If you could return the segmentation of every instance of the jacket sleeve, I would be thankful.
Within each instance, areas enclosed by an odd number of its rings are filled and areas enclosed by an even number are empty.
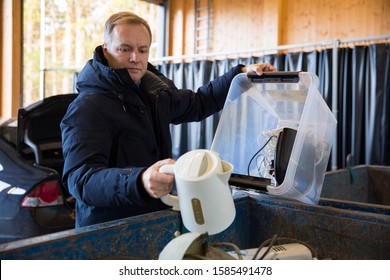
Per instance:
[[[242,69],[243,65],[238,65],[238,66],[231,68],[228,72],[212,81],[202,86],[195,92],[188,90],[178,90],[171,95],[171,102],[170,106],[171,110],[171,122],[175,124],[186,122],[200,121],[215,113],[220,111],[223,107],[232,81],[237,74],[242,73]]]
[[[152,198],[148,197],[145,190],[137,184],[137,179],[144,168],[138,167],[114,168],[109,168],[108,163],[111,144],[111,139],[109,123],[101,118],[91,106],[91,102],[86,106],[84,102],[79,102],[82,97],[80,95],[73,104],[71,104],[61,124],[64,158],[65,160],[63,172],[63,182],[73,196],[87,204],[102,207],[126,207],[134,205],[142,206]],[[92,106],[102,106],[92,101]]]

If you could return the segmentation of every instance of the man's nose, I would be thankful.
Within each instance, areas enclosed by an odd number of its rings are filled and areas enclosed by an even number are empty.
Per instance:
[[[130,53],[130,59],[129,57],[130,62],[137,62],[138,54],[134,51]]]

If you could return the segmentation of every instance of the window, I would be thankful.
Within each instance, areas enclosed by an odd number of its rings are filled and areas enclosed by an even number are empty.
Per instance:
[[[136,0],[42,0],[24,0],[23,31],[23,107],[44,97],[60,94],[74,92],[73,83],[73,75],[82,69],[87,60],[91,59],[96,46],[102,44],[104,24],[107,18],[113,13],[125,10],[133,12],[146,19],[151,26],[153,37],[150,58],[156,57],[158,37],[163,32],[157,32],[158,23],[161,6],[144,1]],[[44,24],[40,25],[43,18]]]

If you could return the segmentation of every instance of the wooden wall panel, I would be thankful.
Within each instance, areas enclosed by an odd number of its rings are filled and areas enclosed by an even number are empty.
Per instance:
[[[390,34],[390,0],[320,0],[316,1],[306,0],[283,0],[282,7],[285,12],[285,16],[282,21],[281,44],[297,44],[301,43],[326,41],[336,39],[345,39]]]
[[[193,53],[194,37],[194,1],[192,0],[187,1],[177,0],[170,0],[169,13],[170,11],[169,20],[170,25],[169,30],[169,55],[179,56],[185,54]]]
[[[22,16],[22,0],[2,0],[0,13],[1,13],[0,29],[1,31],[0,37],[2,37],[1,42],[0,54],[1,58],[0,71],[1,76],[0,89],[0,122],[9,118],[17,115],[17,111],[20,105],[20,98],[22,75],[21,63],[22,55],[21,56],[22,29],[20,25]]]
[[[213,6],[213,11],[214,19],[212,27],[213,41],[212,45],[215,52],[233,51],[237,51],[245,49],[250,49],[263,48],[271,45],[274,46],[278,44],[278,6],[279,0],[248,0],[244,1],[240,0],[215,0]]]
[[[212,14],[211,29],[212,33],[211,52],[230,52],[263,48],[270,48],[280,45],[314,43],[336,39],[344,39],[386,35],[390,34],[390,0],[254,0],[211,0],[212,6]],[[171,38],[170,43],[171,47],[169,55],[188,55],[193,54],[194,22],[194,0],[170,0],[171,20]]]

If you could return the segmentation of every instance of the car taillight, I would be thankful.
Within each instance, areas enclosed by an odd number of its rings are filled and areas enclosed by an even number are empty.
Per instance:
[[[30,192],[28,194],[23,200],[21,206],[24,207],[41,207],[59,205],[63,205],[63,198],[60,189],[60,185],[58,181],[49,181],[41,184],[36,187]]]

